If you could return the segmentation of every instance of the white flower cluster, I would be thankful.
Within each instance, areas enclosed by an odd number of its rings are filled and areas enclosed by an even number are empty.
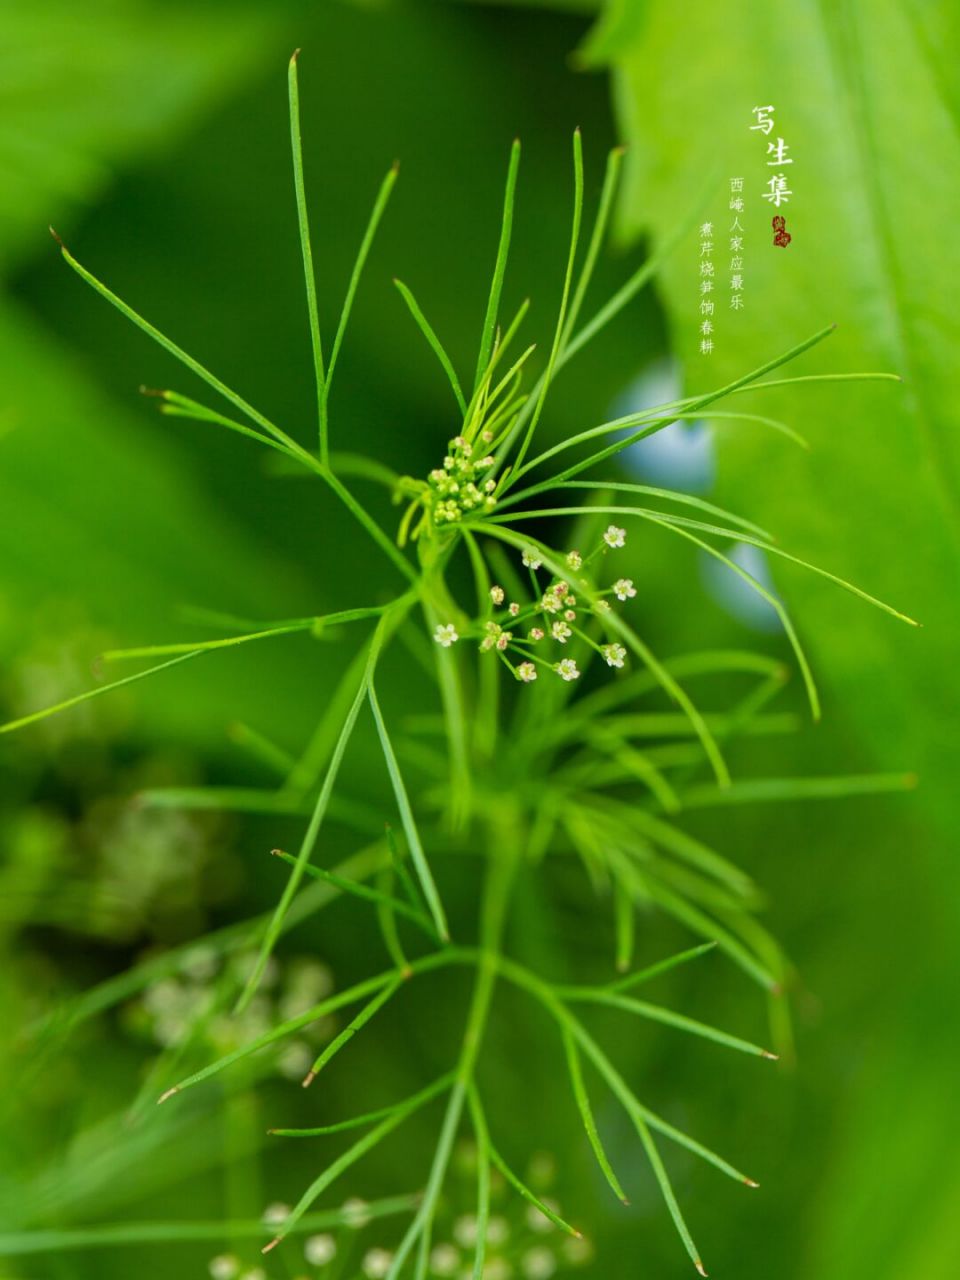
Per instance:
[[[587,634],[577,629],[578,602],[571,583],[564,579],[556,579],[541,593],[535,573],[543,566],[545,553],[530,544],[521,548],[522,565],[529,570],[534,597],[524,605],[508,600],[504,589],[499,583],[489,586],[489,600],[493,609],[506,611],[471,627],[469,633],[475,636],[480,626],[480,652],[499,651],[519,682],[529,684],[538,679],[538,666],[543,666],[568,683],[580,678],[581,672],[575,658],[564,658],[554,662],[537,656],[530,648],[544,640],[565,646],[577,636],[596,651],[610,668],[623,669],[627,655],[625,647],[618,643],[599,644]],[[611,524],[603,533],[601,541],[585,560],[578,550],[570,550],[564,558],[566,566],[576,573],[599,554],[625,546],[626,530]],[[586,612],[598,616],[610,612],[610,602],[601,595],[593,595],[587,577],[577,579],[587,591]],[[460,639],[456,624],[447,622],[436,625],[433,638],[442,648],[449,648]],[[631,578],[618,578],[609,590],[622,603],[638,594]],[[520,639],[506,625],[510,619],[535,622]],[[506,656],[509,650],[525,659],[514,666]]]
[[[333,988],[332,976],[328,968],[309,957],[294,957],[281,964],[272,956],[264,972],[260,990],[240,1016],[223,1011],[210,1016],[212,981],[227,976],[236,985],[243,985],[256,958],[246,954],[229,961],[229,975],[223,975],[220,958],[213,950],[197,948],[185,956],[178,973],[162,978],[146,989],[142,997],[125,1008],[125,1021],[130,1028],[164,1047],[175,1048],[184,1042],[198,1025],[203,1028],[203,1044],[218,1055],[230,1052],[269,1031],[278,1022],[297,1017],[329,994]],[[263,1060],[264,1066],[289,1079],[301,1079],[316,1056],[317,1045],[330,1038],[333,1023],[328,1019],[318,1019]]]
[[[433,496],[432,513],[435,524],[440,525],[460,522],[465,514],[492,511],[496,505],[495,493],[496,481],[489,473],[496,463],[492,454],[477,458],[473,446],[461,435],[449,441],[449,452],[444,459],[442,467],[432,470],[428,477],[429,488]],[[490,434],[484,431],[481,435],[481,442],[490,443],[484,438]]]

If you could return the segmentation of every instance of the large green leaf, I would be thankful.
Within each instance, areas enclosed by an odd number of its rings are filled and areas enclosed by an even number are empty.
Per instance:
[[[0,9],[4,43],[0,55],[0,269],[27,246],[38,246],[46,225],[61,213],[64,205],[89,204],[105,189],[121,164],[162,145],[232,87],[262,54],[266,35],[287,17],[285,6],[277,5],[273,15],[248,4],[232,5],[227,23],[222,6],[134,0],[93,0],[80,6],[61,0],[32,5],[3,0]]]
[[[949,286],[960,274],[960,248],[952,226],[960,201],[960,139],[957,128],[956,23],[943,8],[882,0],[763,6],[740,0],[725,5],[627,0],[611,7],[583,52],[588,63],[613,62],[620,119],[632,151],[622,224],[627,235],[667,236],[709,187],[701,216],[728,234],[730,177],[744,178],[744,311],[732,313],[726,284],[718,284],[716,349],[709,358],[698,352],[698,234],[692,229],[663,275],[662,291],[688,386],[696,391],[724,383],[834,320],[838,332],[790,372],[889,370],[903,374],[903,386],[852,384],[749,393],[736,408],[780,416],[809,435],[814,452],[802,458],[777,439],[725,432],[720,443],[720,498],[775,530],[787,545],[903,607],[926,625],[919,633],[900,628],[799,574],[778,573],[778,583],[794,606],[827,687],[827,721],[856,733],[879,765],[917,768],[923,782],[907,819],[869,833],[872,879],[911,876],[925,919],[902,918],[892,894],[864,939],[883,968],[889,1023],[881,1027],[875,1015],[862,1032],[876,1038],[868,1088],[847,1094],[848,1125],[835,1135],[837,1176],[805,1218],[808,1255],[796,1273],[824,1278],[921,1274],[910,1262],[925,1256],[915,1240],[928,1230],[928,1263],[956,1244],[939,1177],[946,1156],[937,1132],[956,1120],[956,1092],[935,1062],[956,1046],[941,1017],[948,990],[935,978],[956,938],[956,894],[944,904],[943,886],[958,883],[954,861],[960,684],[956,676],[958,534],[960,530],[960,405],[953,385],[960,324]],[[774,105],[775,132],[790,145],[788,248],[774,247],[765,185],[769,177],[765,134],[751,129],[754,106]],[[727,242],[720,238],[716,260],[720,281],[727,275]],[[927,1094],[922,1124],[908,1100]],[[913,1012],[901,1035],[894,1019]]]

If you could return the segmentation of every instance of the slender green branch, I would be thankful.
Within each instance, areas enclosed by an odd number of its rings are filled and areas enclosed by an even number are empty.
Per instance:
[[[395,162],[381,183],[353,268],[334,341],[324,384],[324,402],[328,402],[333,375],[360,280],[374,239],[399,173],[399,163]],[[333,460],[326,458],[328,465]]]
[[[583,169],[581,136],[578,128],[573,134],[573,152],[575,184],[573,218],[569,251],[558,318],[553,342],[546,369],[526,432],[514,463],[514,471],[520,470],[537,426],[555,369],[565,327],[567,309],[579,238],[583,199]]]
[[[509,252],[512,227],[514,199],[521,148],[519,138],[512,143],[505,193],[500,236],[494,270],[482,332],[480,348],[474,384],[474,393],[479,388],[490,360],[499,309],[500,300]]]
[[[51,706],[25,715],[1,725],[0,734],[12,732],[89,700],[138,681],[193,658],[202,655],[195,649],[142,671],[116,680],[63,700]]]
[[[449,930],[444,910],[422,843],[402,775],[382,714],[371,676],[367,689],[367,693],[408,845],[421,887],[438,933],[442,941],[449,940]]]
[[[449,381],[462,416],[466,416],[467,404],[459,380],[452,362],[435,332],[429,323],[409,288],[400,279],[394,279],[394,283],[414,319],[440,363]]]
[[[319,429],[319,447],[321,464],[327,468],[329,464],[329,456],[324,362],[319,320],[315,271],[311,243],[304,177],[298,79],[299,48],[290,59],[288,74],[288,84],[291,142],[297,213],[313,357]]]
[[[308,862],[303,869],[308,876],[332,885],[343,892],[386,908],[412,921],[434,941],[439,941],[435,927],[428,917],[415,907],[394,896],[320,867]],[[296,859],[290,854],[278,849],[273,849],[272,854],[291,865],[296,865]]]

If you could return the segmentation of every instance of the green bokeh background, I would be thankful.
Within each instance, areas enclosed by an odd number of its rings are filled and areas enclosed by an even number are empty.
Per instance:
[[[606,150],[621,139],[630,147],[615,246],[603,256],[593,297],[602,298],[702,200],[722,213],[731,172],[758,173],[750,108],[773,101],[796,158],[789,256],[761,247],[759,222],[748,268],[748,309],[708,364],[695,353],[696,232],[684,237],[661,276],[566,377],[543,426],[556,437],[601,420],[641,373],[668,357],[693,391],[729,380],[835,319],[839,332],[795,371],[896,369],[904,387],[788,388],[748,407],[780,415],[810,436],[810,455],[750,429],[717,431],[717,499],[773,528],[787,546],[850,577],[925,622],[915,633],[792,570],[774,575],[812,651],[824,690],[825,722],[743,750],[737,767],[767,775],[916,770],[922,785],[906,795],[713,811],[689,822],[755,874],[770,896],[766,920],[798,966],[797,1065],[774,1072],[650,1027],[604,1026],[619,1063],[659,1111],[732,1156],[763,1184],[752,1196],[674,1152],[669,1163],[713,1275],[801,1280],[935,1280],[959,1256],[957,1124],[957,402],[951,379],[959,335],[948,289],[960,266],[949,228],[959,197],[957,24],[950,8],[908,0],[784,6],[641,3],[555,5],[208,3],[0,3],[0,696],[11,714],[85,687],[102,648],[180,638],[183,605],[269,619],[364,604],[392,585],[384,567],[337,508],[306,481],[269,474],[253,449],[156,414],[139,384],[195,391],[169,360],[66,271],[45,230],[51,222],[81,261],[268,414],[308,441],[313,393],[291,186],[284,78],[288,53],[299,45],[306,154],[324,327],[331,331],[370,200],[391,161],[401,159],[401,178],[358,300],[334,395],[334,436],[406,473],[425,474],[450,431],[449,395],[390,284],[394,274],[411,284],[458,364],[472,365],[511,139],[524,144],[508,307],[531,295],[533,327],[548,333],[569,229],[569,132],[583,128],[588,200],[597,198]],[[268,907],[280,889],[261,851],[296,838],[297,819],[211,819],[204,872],[125,928],[101,929],[93,907],[98,821],[149,780],[263,783],[228,731],[243,720],[294,752],[311,731],[351,645],[292,638],[281,650],[232,652],[0,743],[2,997],[12,1029],[159,946]],[[309,1150],[259,1151],[266,1124],[302,1116],[300,1095],[278,1080],[193,1099],[181,1115],[145,1114],[127,1154],[123,1116],[150,1056],[111,1014],[38,1059],[10,1032],[4,1038],[0,1232],[259,1213],[268,1200],[293,1200],[316,1170]],[[665,1279],[690,1273],[641,1157],[614,1109],[597,1113],[633,1196],[628,1212],[613,1203],[592,1168],[550,1034],[505,994],[482,1071],[514,1154],[549,1149],[559,1164],[554,1194],[587,1230],[597,1253],[585,1275]],[[400,1096],[446,1062],[466,991],[453,977],[389,1012],[332,1072],[320,1106],[326,1119]],[[786,652],[778,636],[747,632],[705,588],[697,559],[651,538],[631,552],[646,629],[664,654],[730,643]],[[518,897],[512,941],[554,973],[601,965],[610,948],[606,916],[553,871]],[[0,1277],[30,1278],[204,1275],[213,1245],[178,1245],[0,1255]],[[763,1036],[764,1006],[731,967],[715,959],[664,981],[655,998],[748,1035]],[[321,954],[342,985],[380,964],[377,933],[360,909],[341,908],[291,938],[292,950]],[[353,1174],[349,1190],[371,1197],[420,1186],[429,1152],[430,1122],[421,1121]],[[401,659],[391,659],[383,697],[401,711],[431,700]],[[389,797],[363,738],[348,760],[346,787]],[[640,930],[642,960],[689,943],[680,928],[651,917]],[[443,889],[465,917],[476,887],[467,874]],[[332,835],[331,859],[353,847],[343,831]],[[369,1242],[391,1242],[389,1222]]]

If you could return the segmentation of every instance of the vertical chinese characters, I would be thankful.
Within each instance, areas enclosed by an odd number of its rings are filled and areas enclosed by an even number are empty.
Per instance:
[[[753,107],[755,123],[750,126],[751,131],[759,131],[768,139],[766,147],[766,167],[778,170],[765,181],[766,188],[761,197],[777,210],[788,203],[793,194],[788,176],[783,170],[794,162],[789,153],[791,148],[784,137],[778,135],[774,141],[769,139],[775,128],[774,105]],[[774,245],[785,248],[793,238],[786,232],[786,219],[781,213],[773,217]]]
[[[713,299],[715,275],[715,265],[713,260],[714,240],[714,224],[708,221],[701,224],[699,248],[699,286],[700,300],[699,307],[701,319],[699,328],[700,336],[699,348],[701,355],[710,355],[713,351],[714,318],[715,304]]]
[[[744,228],[740,220],[740,214],[744,211],[743,184],[743,177],[730,178],[730,193],[729,208],[733,213],[734,217],[729,229],[728,249],[729,253],[729,287],[730,293],[729,306],[732,311],[741,311],[744,307],[744,258],[743,254],[744,236]]]

